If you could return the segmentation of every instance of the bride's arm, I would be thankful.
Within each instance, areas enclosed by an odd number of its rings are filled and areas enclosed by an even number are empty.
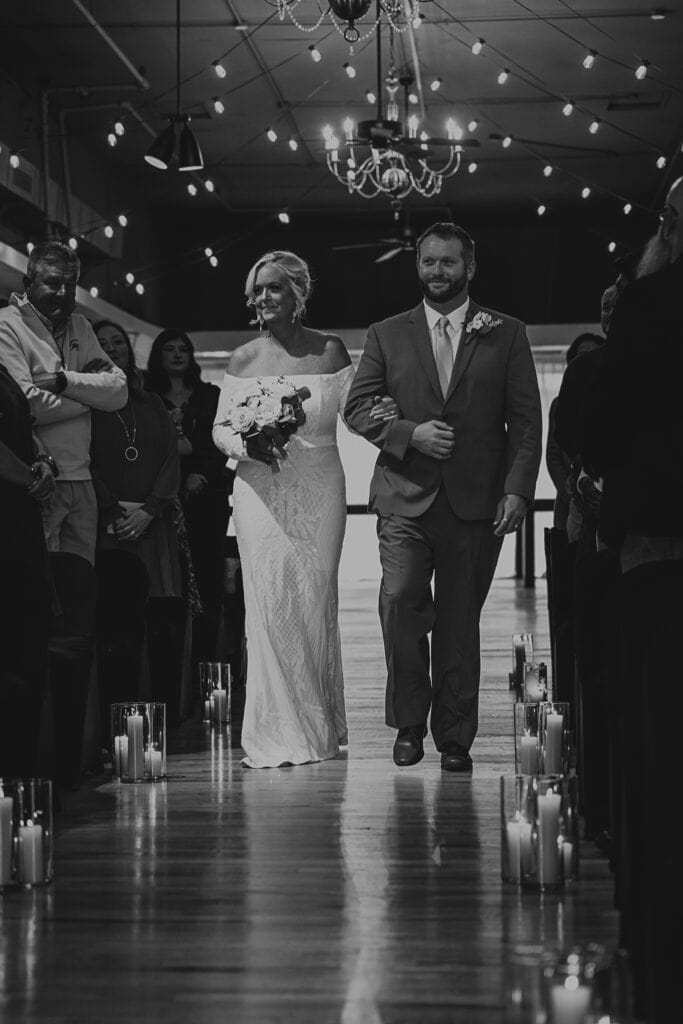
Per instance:
[[[226,373],[222,382],[215,419],[212,430],[212,439],[217,448],[229,458],[238,461],[253,461],[247,454],[245,442],[241,435],[237,432],[226,422],[233,395],[244,386],[244,380]]]

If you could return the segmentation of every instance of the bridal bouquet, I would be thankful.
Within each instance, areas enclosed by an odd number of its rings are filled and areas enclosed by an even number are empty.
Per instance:
[[[246,383],[243,389],[232,396],[228,407],[226,419],[219,425],[228,425],[246,441],[250,441],[250,455],[271,465],[273,472],[279,471],[278,459],[286,457],[286,446],[291,436],[307,419],[302,403],[312,395],[308,387],[297,387],[292,381],[282,376],[267,384],[257,379]]]

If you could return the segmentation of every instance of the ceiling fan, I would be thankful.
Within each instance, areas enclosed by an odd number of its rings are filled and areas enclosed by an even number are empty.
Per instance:
[[[332,251],[344,251],[377,248],[386,249],[375,258],[374,263],[380,263],[385,262],[403,253],[413,254],[416,249],[416,234],[407,222],[400,232],[400,237],[382,237],[373,242],[358,243],[334,246]]]

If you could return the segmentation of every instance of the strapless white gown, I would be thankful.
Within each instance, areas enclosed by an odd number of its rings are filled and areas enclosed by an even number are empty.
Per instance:
[[[221,451],[238,462],[233,494],[233,519],[241,561],[245,599],[247,654],[246,698],[241,741],[248,767],[275,767],[286,763],[301,764],[335,757],[347,739],[338,612],[338,571],[346,519],[345,479],[337,447],[337,425],[354,373],[352,365],[334,374],[285,375],[299,386],[308,386],[312,396],[305,401],[306,423],[292,436],[279,472],[247,457],[243,441],[231,428],[217,425],[225,420],[230,397],[250,380],[225,373],[212,437]],[[266,384],[275,377],[259,377]]]

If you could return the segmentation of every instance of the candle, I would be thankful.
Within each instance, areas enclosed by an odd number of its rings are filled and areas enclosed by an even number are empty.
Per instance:
[[[526,663],[524,671],[524,688],[527,701],[542,701],[545,697],[545,690],[540,681],[537,665]]]
[[[127,773],[129,780],[137,780],[142,778],[144,769],[143,750],[143,716],[138,714],[127,715]]]
[[[567,840],[562,843],[562,855],[563,871],[564,881],[572,879],[573,869],[573,844]]]
[[[520,881],[525,873],[529,871],[531,855],[531,824],[523,820],[519,819],[507,822],[508,865],[510,878],[515,881]]]
[[[216,725],[220,725],[227,721],[227,691],[224,689],[215,689],[212,696],[214,715],[214,720]]]
[[[563,985],[553,985],[550,992],[553,1024],[583,1024],[591,1003],[591,990],[588,986],[580,984],[578,978],[574,975],[567,977]]]
[[[114,770],[116,775],[120,777],[124,764],[127,768],[128,750],[128,739],[126,735],[119,735],[114,738]]]
[[[534,775],[538,773],[538,738],[527,733],[521,737],[521,774]]]
[[[563,714],[550,713],[546,715],[545,728],[544,774],[559,774],[562,770],[562,748],[563,726]]]
[[[44,877],[43,854],[43,828],[29,819],[24,826],[20,826],[18,834],[19,841],[18,850],[19,854],[18,865],[18,871],[19,881],[23,884],[36,884],[43,881]]]
[[[210,721],[212,716],[211,701],[208,699],[204,701],[204,712],[203,721]]]
[[[13,798],[2,796],[0,800],[0,886],[10,885],[11,877],[12,828]]]
[[[145,750],[144,758],[145,762],[145,774],[150,774],[154,778],[162,776],[162,752],[154,748]]]
[[[539,837],[540,852],[539,861],[539,881],[541,885],[556,884],[559,880],[559,851],[558,847],[559,829],[559,816],[561,796],[549,790],[545,795],[538,795]]]

